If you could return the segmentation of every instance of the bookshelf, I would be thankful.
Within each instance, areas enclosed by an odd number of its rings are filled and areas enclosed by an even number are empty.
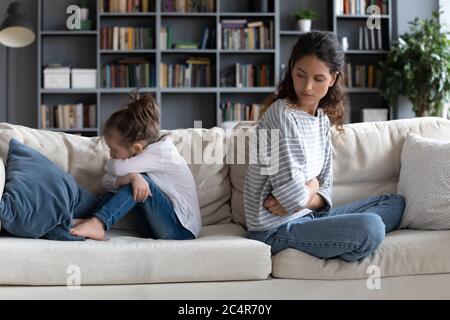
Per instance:
[[[382,97],[378,88],[377,80],[378,76],[378,63],[385,58],[389,50],[392,39],[392,0],[333,0],[333,29],[340,38],[347,37],[350,46],[346,52],[346,59],[347,65],[346,69],[348,100],[346,105],[348,116],[346,122],[360,122],[364,120],[362,115],[364,109],[379,109],[381,113],[388,111],[388,120],[394,119],[393,109]],[[376,29],[370,30],[367,26],[368,20],[370,16],[367,12],[368,5],[377,5],[380,9],[379,16],[380,29]]]
[[[89,0],[89,18],[92,22],[92,30],[72,31],[66,29],[67,6],[77,4],[78,0],[38,0],[38,128],[42,128],[41,105],[76,104],[95,105],[95,128],[45,128],[91,136],[100,135],[103,124],[111,113],[127,102],[128,94],[135,87],[126,87],[131,82],[121,81],[112,86],[112,68],[119,76],[126,72],[147,80],[141,87],[141,92],[154,94],[161,108],[161,129],[193,128],[195,120],[201,120],[204,128],[219,127],[224,120],[247,120],[246,116],[271,93],[275,90],[292,47],[299,33],[291,16],[292,12],[300,7],[312,8],[318,12],[320,18],[313,22],[313,29],[334,30],[342,37],[351,26],[362,21],[364,17],[349,17],[336,14],[336,3],[332,0],[268,0],[263,10],[256,8],[254,0],[203,0],[197,8],[177,7],[176,0],[150,0],[143,13],[143,0],[136,1],[139,7],[133,7],[134,1],[125,0],[125,7],[120,7],[121,0]],[[76,68],[91,68],[97,70],[97,87],[92,89],[43,89],[43,67],[51,63],[59,63]],[[371,52],[352,47],[347,53],[347,57],[354,62],[376,61],[386,53],[388,46],[387,41],[382,50]],[[375,88],[348,88],[352,107],[360,106],[365,97],[380,96]],[[384,26],[388,26],[390,35],[391,17],[390,13],[382,18]],[[152,39],[136,45],[142,37]],[[117,6],[109,10],[108,4],[114,1]],[[240,106],[227,111],[223,108],[227,106]],[[123,37],[135,40],[123,44]],[[111,66],[125,63],[127,68]],[[356,112],[354,118],[352,108],[352,120],[357,121]],[[236,77],[236,70],[240,70],[240,75]],[[143,65],[136,68],[133,63]]]

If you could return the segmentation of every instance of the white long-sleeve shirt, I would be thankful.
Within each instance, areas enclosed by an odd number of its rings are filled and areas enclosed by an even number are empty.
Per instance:
[[[244,194],[244,206],[248,231],[266,231],[282,225],[292,220],[305,215],[313,211],[305,207],[309,200],[311,194],[305,184],[313,178],[317,178],[320,186],[318,193],[322,196],[326,204],[324,210],[330,209],[332,205],[332,184],[333,180],[330,123],[328,117],[321,108],[317,110],[317,117],[304,111],[290,108],[288,100],[280,99],[273,103],[256,125],[256,136],[258,140],[265,139],[267,143],[267,151],[278,153],[278,165],[277,172],[272,173],[265,169],[271,166],[258,159],[257,164],[249,164],[245,177]],[[264,202],[271,193],[288,213],[284,218],[273,214],[264,207]],[[272,136],[270,131],[274,129],[278,129],[279,141],[270,149]]]
[[[152,180],[166,195],[172,202],[176,214],[182,225],[197,237],[201,229],[201,217],[196,184],[191,172],[185,160],[180,154],[170,138],[166,137],[159,141],[149,145],[139,154],[133,157],[123,160],[111,159],[106,163],[105,168],[107,172],[103,178],[102,184],[107,191],[114,192],[120,188],[115,185],[116,178],[132,173],[146,173]]]

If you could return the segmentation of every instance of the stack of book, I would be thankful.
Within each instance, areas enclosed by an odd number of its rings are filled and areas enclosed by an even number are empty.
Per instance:
[[[261,105],[255,103],[249,104],[226,102],[222,102],[220,105],[219,119],[219,123],[230,121],[258,121],[260,112]]]
[[[140,58],[131,58],[121,59],[116,62],[118,63],[102,65],[102,86],[106,88],[116,88],[123,87],[127,88],[132,87],[156,87],[155,66],[144,59]]]
[[[374,88],[378,87],[378,83],[377,79],[379,79],[379,69],[374,65],[353,65],[347,62],[346,67],[345,82],[346,86],[350,88],[354,87],[361,88]]]
[[[367,8],[374,5],[378,6],[380,10],[380,14],[389,14],[388,9],[388,0],[336,0],[336,5],[335,9],[337,15],[364,15],[368,14]]]
[[[222,20],[219,26],[221,40],[218,41],[220,49],[229,50],[256,49],[274,49],[274,28],[273,21],[270,21],[266,26],[263,21],[259,21],[249,22],[245,19],[234,20]]]
[[[152,5],[153,0],[99,0],[99,4],[100,12],[122,13],[141,12],[149,12],[151,9],[150,5]]]
[[[161,87],[177,87],[179,88],[184,87],[212,87],[212,81],[211,75],[212,71],[210,58],[206,57],[189,57],[184,64],[171,64],[161,63]]]
[[[248,87],[267,87],[271,86],[271,80],[273,76],[272,66],[267,64],[259,65],[244,64],[236,63],[235,66],[235,85],[237,88]]]
[[[215,0],[163,0],[162,4],[162,8],[163,12],[180,12],[184,13],[189,12],[215,12]]]
[[[154,48],[154,38],[153,33],[154,33],[152,28],[144,28],[122,27],[101,27],[101,49],[118,50],[150,49]]]
[[[76,104],[64,104],[52,105],[42,104],[40,108],[41,116],[41,129],[47,129],[55,128],[62,129],[75,129],[96,128],[96,104],[86,104],[78,103]]]
[[[364,26],[359,28],[359,38],[358,49],[361,50],[383,50],[383,44],[382,29],[368,29],[368,28]]]

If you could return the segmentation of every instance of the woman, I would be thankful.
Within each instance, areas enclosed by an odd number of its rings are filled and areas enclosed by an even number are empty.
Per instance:
[[[257,138],[267,137],[267,145],[270,146],[271,130],[277,130],[278,142],[273,152],[278,152],[278,169],[276,173],[264,174],[267,161],[258,161],[248,167],[245,178],[244,205],[249,237],[269,244],[274,255],[287,248],[294,248],[320,258],[340,258],[347,261],[353,261],[367,257],[376,249],[383,240],[386,233],[396,228],[400,222],[404,209],[404,198],[398,194],[379,195],[336,208],[332,208],[332,160],[330,126],[335,126],[341,132],[344,112],[343,69],[345,64],[344,56],[338,40],[333,33],[314,31],[300,36],[291,53],[288,69],[276,92],[264,106],[261,117],[256,125]]]

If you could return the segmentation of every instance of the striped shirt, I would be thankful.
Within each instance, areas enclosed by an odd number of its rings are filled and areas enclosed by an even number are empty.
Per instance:
[[[327,205],[321,210],[329,210],[332,205],[332,163],[330,122],[327,116],[320,107],[317,111],[317,117],[304,111],[290,107],[288,100],[280,99],[272,104],[255,126],[256,146],[250,147],[250,155],[254,160],[249,163],[245,178],[244,191],[244,206],[248,231],[263,231],[270,230],[313,211],[305,207],[310,198],[310,193],[305,184],[313,178],[318,178],[320,188],[318,192],[322,197]],[[288,213],[284,218],[273,214],[264,207],[263,203],[271,193]]]

